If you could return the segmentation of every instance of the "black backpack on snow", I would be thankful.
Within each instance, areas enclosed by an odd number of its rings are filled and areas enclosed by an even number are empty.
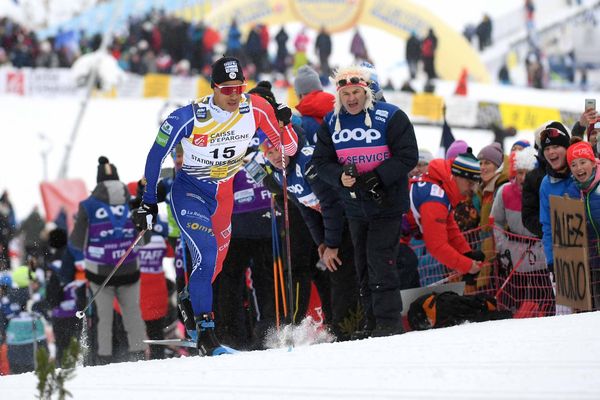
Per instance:
[[[448,291],[440,293],[434,292],[420,297],[413,301],[408,312],[408,321],[412,330],[424,330],[432,328],[438,328],[456,325],[466,322],[480,322],[485,321],[511,318],[513,314],[509,311],[498,311],[496,307],[496,300],[491,296],[483,294],[469,295],[467,296]]]

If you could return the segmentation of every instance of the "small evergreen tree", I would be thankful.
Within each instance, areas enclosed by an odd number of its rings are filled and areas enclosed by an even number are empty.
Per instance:
[[[361,329],[361,323],[365,316],[365,314],[361,305],[357,303],[355,310],[350,310],[348,315],[343,321],[339,323],[340,328],[343,333],[349,336],[353,333]]]
[[[61,368],[56,368],[55,362],[50,360],[48,352],[45,348],[41,348],[37,351],[36,358],[37,364],[35,372],[39,381],[37,386],[38,392],[38,398],[41,400],[50,400],[53,394],[57,392],[59,400],[65,400],[67,396],[72,398],[72,394],[65,388],[65,382],[75,377],[75,370],[80,350],[79,342],[73,337],[70,342],[63,355],[61,362]]]

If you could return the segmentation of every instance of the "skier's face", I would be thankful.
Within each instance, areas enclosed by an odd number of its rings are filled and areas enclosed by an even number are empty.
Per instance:
[[[472,194],[477,184],[477,182],[460,176],[454,176],[460,195],[463,196],[467,197]]]
[[[360,86],[347,86],[339,88],[339,95],[343,106],[349,114],[355,115],[363,111],[365,107],[366,99],[367,97],[366,90],[371,90]]]
[[[245,89],[245,85],[241,80],[225,81],[219,85],[215,85],[213,89],[214,93],[214,103],[220,108],[226,111],[233,112],[238,109],[242,94]]]
[[[592,175],[595,167],[595,163],[590,160],[586,158],[577,158],[572,161],[570,165],[570,169],[573,176],[577,181],[582,183],[587,181]]]

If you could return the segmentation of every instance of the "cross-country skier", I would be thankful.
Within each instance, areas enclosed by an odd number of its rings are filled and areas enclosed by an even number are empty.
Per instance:
[[[279,122],[272,107],[261,97],[244,93],[245,79],[240,62],[234,57],[224,57],[213,63],[211,78],[212,94],[174,111],[163,123],[148,155],[145,168],[146,188],[141,206],[133,215],[138,229],[145,229],[150,221],[155,221],[158,210],[157,205],[156,188],[162,162],[174,146],[181,142],[184,150],[183,167],[176,177],[172,187],[170,206],[192,255],[193,266],[189,281],[189,291],[197,332],[197,347],[202,355],[217,355],[226,352],[214,334],[213,296],[211,283],[220,270],[228,248],[231,230],[230,225],[233,202],[232,186],[234,174],[241,168],[244,156],[255,132],[258,128],[262,129],[276,146],[283,146],[284,154],[294,154],[297,149],[297,136],[288,121],[282,121],[281,136]]]

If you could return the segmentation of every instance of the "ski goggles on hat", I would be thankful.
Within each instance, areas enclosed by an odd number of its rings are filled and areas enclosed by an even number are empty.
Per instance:
[[[363,78],[357,77],[351,77],[349,78],[344,78],[340,79],[336,82],[337,88],[338,90],[343,87],[348,86],[355,85],[367,87],[367,84]]]
[[[565,133],[556,128],[547,128],[541,132],[541,137],[542,135],[546,138],[556,138],[561,136],[565,136]]]
[[[214,83],[214,86],[218,88],[223,95],[230,95],[234,94],[238,95],[243,93],[245,89],[246,85],[247,84],[233,85],[221,85]]]

